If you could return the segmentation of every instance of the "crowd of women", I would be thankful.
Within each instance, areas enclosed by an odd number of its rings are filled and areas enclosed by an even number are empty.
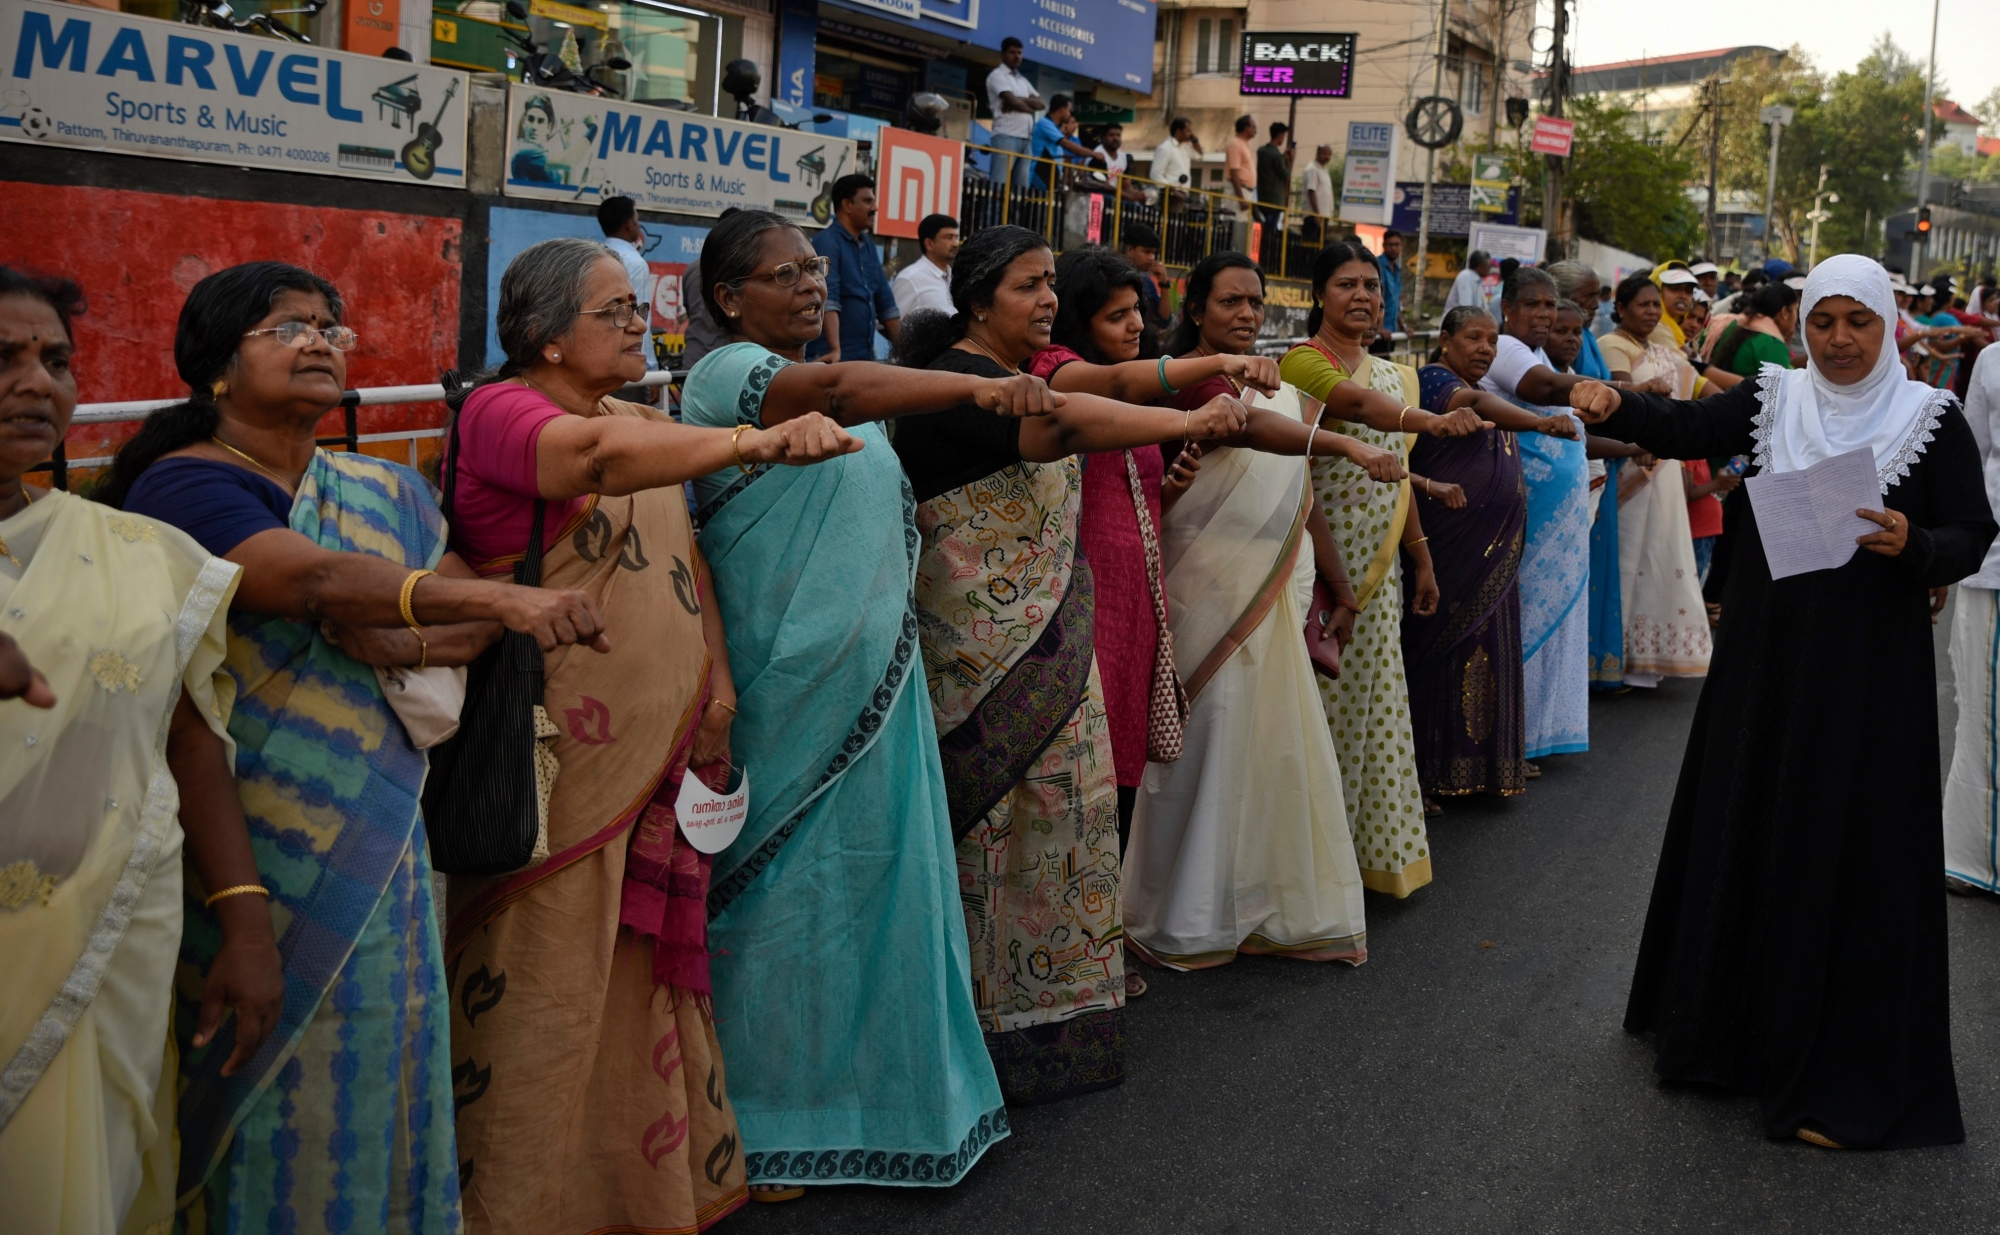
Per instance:
[[[1266,283],[1249,257],[1222,252],[1193,268],[1171,338],[1149,335],[1137,270],[1102,249],[1062,254],[1019,227],[973,234],[951,270],[952,312],[905,321],[895,363],[802,364],[821,328],[827,261],[780,215],[742,210],[709,233],[701,295],[732,338],[687,375],[676,419],[612,396],[644,373],[645,320],[615,255],[584,239],[538,243],[505,271],[496,314],[505,363],[457,389],[439,489],[408,467],[314,445],[358,337],[338,287],[269,261],[216,272],[189,291],[173,347],[190,398],[149,418],[89,500],[20,483],[61,439],[75,405],[72,284],[0,270],[0,699],[0,976],[0,1188],[33,1229],[693,1230],[815,1184],[952,1185],[1009,1129],[1007,1110],[1116,1085],[1126,1076],[1124,1018],[1148,967],[1196,971],[1246,954],[1363,963],[1367,891],[1405,898],[1435,877],[1426,820],[1451,796],[1523,794],[1541,759],[1587,748],[1589,691],[1708,672],[1714,643],[1698,580],[1719,536],[1738,542],[1724,630],[1780,641],[1753,521],[1699,509],[1737,480],[1701,461],[1753,453],[1752,413],[1817,397],[1786,370],[1800,295],[1778,283],[1754,293],[1704,354],[1684,333],[1690,278],[1672,264],[1614,289],[1616,331],[1593,338],[1598,277],[1574,263],[1510,274],[1499,314],[1457,308],[1420,370],[1371,354],[1383,313],[1377,261],[1356,242],[1329,243],[1312,263],[1310,338],[1277,361],[1258,355]],[[501,754],[544,767],[543,838],[522,870],[450,874],[439,902],[422,802],[429,748],[453,737],[425,700],[524,635],[542,652],[537,739]],[[1739,951],[1775,952],[1765,914],[1699,922],[1706,899],[1657,896],[1631,1015],[1673,1058],[1745,1032]],[[1712,767],[1736,736],[1698,727],[1660,874],[1663,890],[1691,864],[1771,859],[1685,841],[1709,816],[1758,810],[1769,787]],[[1974,465],[1973,489],[1927,496],[1923,558],[1860,564],[1923,594],[1993,535]],[[1930,1102],[1917,1126],[1866,1106],[1772,1115],[1846,1143],[1909,1143],[1946,1134],[1935,1075],[1885,1104]],[[681,828],[682,788],[755,776],[741,835],[711,854]],[[1744,1068],[1708,1079],[1809,1091],[1814,1074],[1737,1043]],[[1964,425],[1898,386],[1873,393],[1937,432],[1920,477]],[[1765,425],[1753,446],[1762,467],[1805,466],[1817,441]],[[1927,1051],[1931,1006],[1866,1011]],[[1910,941],[1871,923],[1870,955]],[[1836,287],[1879,320],[1874,288]]]

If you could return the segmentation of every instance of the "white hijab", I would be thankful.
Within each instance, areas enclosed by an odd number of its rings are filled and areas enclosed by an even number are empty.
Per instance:
[[[1884,493],[1902,477],[1930,440],[1939,417],[1956,402],[1950,392],[1910,379],[1901,364],[1893,333],[1898,314],[1888,273],[1878,262],[1848,253],[1815,265],[1802,295],[1800,315],[1807,318],[1818,301],[1830,296],[1852,297],[1884,320],[1884,337],[1873,369],[1860,381],[1844,387],[1827,379],[1809,358],[1805,370],[1787,370],[1766,364],[1759,380],[1762,409],[1755,419],[1756,462],[1768,472],[1790,472],[1865,446],[1872,450],[1880,486]]]

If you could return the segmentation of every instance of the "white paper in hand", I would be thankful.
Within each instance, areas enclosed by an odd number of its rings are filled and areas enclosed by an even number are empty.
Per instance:
[[[1819,461],[1804,470],[1782,473],[1763,472],[1746,480],[1772,579],[1843,566],[1858,551],[1857,538],[1882,529],[1857,515],[1856,509],[1883,509],[1872,451],[1865,447]]]
[[[682,833],[697,850],[703,853],[718,853],[735,840],[747,821],[748,809],[747,766],[738,768],[737,786],[722,795],[712,792],[691,769],[685,776],[676,801],[676,815]]]

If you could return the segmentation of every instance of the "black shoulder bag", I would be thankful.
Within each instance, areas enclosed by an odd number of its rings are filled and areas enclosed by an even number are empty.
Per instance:
[[[547,809],[558,766],[549,744],[557,731],[543,707],[544,656],[534,636],[509,630],[469,666],[460,727],[453,737],[429,751],[430,765],[421,803],[434,869],[451,875],[488,876],[510,873],[535,864],[547,857]],[[459,453],[458,412],[470,389],[460,385],[455,372],[443,375],[452,414],[443,474],[443,511],[448,522],[455,518],[453,501]],[[540,585],[546,501],[537,499],[524,560],[514,567],[514,583],[532,587]]]

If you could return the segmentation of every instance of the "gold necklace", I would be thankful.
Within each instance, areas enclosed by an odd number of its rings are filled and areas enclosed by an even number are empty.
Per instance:
[[[23,563],[11,552],[4,538],[0,536],[0,556],[3,556],[18,568],[24,569]],[[23,481],[16,481],[23,500],[23,511],[32,505],[34,499]]]
[[[982,352],[1002,368],[1010,373],[1019,372],[1019,365],[1011,366],[982,341],[974,337],[969,331],[963,339]]]
[[[295,492],[295,482],[287,481],[281,475],[252,456],[212,435],[210,441],[243,459],[275,480],[289,492]]]

